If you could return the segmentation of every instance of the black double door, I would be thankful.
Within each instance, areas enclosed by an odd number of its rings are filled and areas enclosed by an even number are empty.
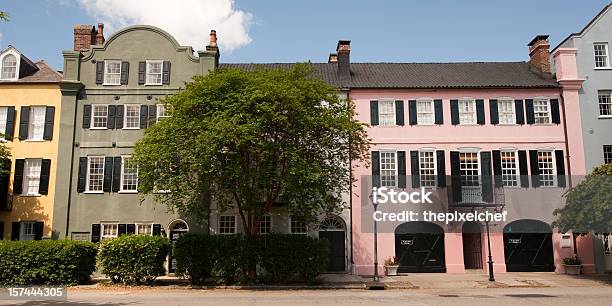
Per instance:
[[[506,267],[507,271],[512,272],[552,272],[555,270],[553,253],[552,233],[504,233],[504,244]]]
[[[328,257],[328,263],[327,272],[342,272],[346,271],[345,264],[345,260],[346,256],[345,251],[345,231],[335,230],[337,231],[319,231],[319,238],[329,240],[329,245],[330,251]]]
[[[395,244],[396,256],[399,263],[398,272],[403,273],[419,273],[423,272],[440,273],[446,272],[445,264],[444,241],[444,233],[413,233],[401,234],[395,233]]]
[[[187,234],[187,231],[170,231],[170,238],[172,246],[172,250],[169,255],[168,268],[168,272],[171,273],[175,273],[176,265],[176,261],[173,257],[172,252],[174,248],[174,244],[178,238],[185,234]]]

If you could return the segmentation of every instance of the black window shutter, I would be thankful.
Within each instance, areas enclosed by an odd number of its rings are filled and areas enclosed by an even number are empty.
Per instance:
[[[408,101],[409,113],[409,125],[416,125],[417,123],[417,104],[416,100],[410,100]]]
[[[536,150],[531,150],[529,151],[530,159],[531,176],[532,180],[532,187],[536,188],[541,186],[540,181],[538,158],[538,151]]]
[[[491,124],[496,125],[494,124],[499,124],[498,100],[494,99],[490,99],[489,102],[490,114],[490,118]]]
[[[160,236],[161,234],[161,224],[153,224],[152,233],[153,236]]]
[[[492,153],[493,168],[494,180],[496,186],[501,186],[503,185],[502,178],[502,170],[501,155],[501,151],[497,150],[493,150]]]
[[[112,188],[112,182],[113,174],[112,176],[113,170],[113,157],[108,156],[106,157],[105,158],[104,175],[103,182],[103,191],[106,192],[111,192]]]
[[[127,224],[126,229],[127,234],[135,234],[135,224]]]
[[[403,100],[397,100],[395,101],[396,119],[396,125],[401,126],[405,125],[404,124],[404,105]]]
[[[436,151],[437,173],[437,181],[438,187],[446,187],[446,180],[445,159],[445,155],[443,150],[440,150]]]
[[[122,85],[126,85],[128,84],[129,74],[129,62],[125,61],[124,60],[121,64],[121,69],[120,84]]]
[[[459,117],[458,100],[454,99],[452,100],[450,100],[451,112],[451,124],[453,125],[457,125],[461,122],[459,122]]]
[[[141,105],[140,108],[140,129],[144,129],[147,127],[148,115],[148,106],[146,105]]]
[[[0,176],[0,207],[6,207],[8,203],[8,196],[10,183],[11,163],[11,159],[5,159],[1,161],[2,169],[5,170]],[[3,236],[0,232],[0,241]],[[2,225],[0,225],[0,230],[2,230]]]
[[[107,115],[108,113],[107,120],[107,129],[114,129],[115,127],[115,126],[116,106],[112,105],[109,105],[107,109]]]
[[[380,155],[379,151],[372,151],[371,155],[372,155],[371,159],[372,165],[371,163],[372,171],[372,186],[375,187],[380,187]]]
[[[560,117],[559,100],[557,99],[551,99],[550,102],[551,111],[551,115],[552,123],[556,124],[560,124]]]
[[[515,100],[515,105],[516,123],[519,124],[525,124],[525,117],[523,104],[523,100],[517,100],[519,99]]]
[[[4,224],[5,226],[4,222],[0,221],[0,240],[3,240],[4,238]]]
[[[478,100],[475,100],[476,107],[477,123],[477,124],[482,125],[486,124],[485,123],[485,117],[484,104],[484,100],[480,99],[476,99]]]
[[[410,151],[411,171],[411,175],[412,187],[415,188],[419,188],[420,186],[420,177],[419,156],[419,152],[417,151]]]
[[[148,109],[148,114],[149,120],[148,124],[149,126],[153,125],[156,121],[157,109],[157,105],[150,105]]]
[[[437,99],[435,100],[434,101],[434,105],[435,119],[434,123],[437,124],[443,124],[444,120],[443,119],[443,102],[441,99]]]
[[[450,151],[451,171],[452,195],[454,203],[462,202],[461,183],[460,160],[460,153],[456,151]]]
[[[46,140],[52,140],[53,136],[55,108],[54,106],[47,106],[46,109],[45,118],[45,122],[43,135],[43,139]]]
[[[77,188],[77,192],[81,193],[85,191],[86,185],[86,178],[87,170],[88,164],[87,166],[88,161],[87,157],[80,157],[79,160],[78,175]]]
[[[100,241],[100,236],[101,228],[100,224],[92,224],[91,241],[95,243]]]
[[[565,167],[564,162],[564,154],[563,150],[555,150],[556,171],[557,177],[557,183],[558,187],[566,187]]]
[[[405,188],[406,186],[406,152],[404,151],[398,151],[397,153],[398,165],[398,187],[401,188]]]
[[[118,224],[118,236],[120,236],[124,234],[126,234],[127,230],[127,224]]]
[[[122,105],[118,105],[116,106],[115,117],[115,128],[117,129],[121,129],[123,128],[123,124],[124,106]]]
[[[371,100],[370,103],[370,113],[371,125],[374,126],[378,125],[379,123],[378,105],[378,101],[376,100]]]
[[[480,153],[481,165],[481,173],[482,187],[483,201],[489,203],[493,203],[493,184],[492,177],[491,156],[491,152],[484,151]]]
[[[518,153],[519,164],[520,184],[521,187],[525,188],[529,187],[528,165],[527,160],[527,152],[523,150],[519,150]]]
[[[105,64],[104,61],[99,61],[97,62],[96,63],[96,84],[100,85],[103,84],[104,78],[104,68]]]
[[[22,106],[20,112],[20,119],[19,134],[19,138],[20,140],[24,140],[28,138],[29,119],[30,115],[30,107],[26,106]]]
[[[41,163],[41,169],[39,187],[39,194],[43,195],[47,195],[48,194],[50,173],[51,161],[50,159],[43,159]]]
[[[144,85],[146,80],[146,62],[142,61],[140,63],[139,61],[138,72],[138,84],[140,85]]]
[[[170,85],[171,64],[171,62],[169,61],[163,61],[163,65],[162,84],[168,85],[169,83]]]
[[[13,183],[13,193],[16,194],[20,194],[22,193],[23,175],[24,171],[25,161],[24,159],[16,159],[15,162],[15,167]]]
[[[34,225],[34,240],[42,240],[43,233],[44,229],[44,222],[35,222]]]
[[[15,117],[15,108],[14,106],[10,106],[8,107],[7,108],[7,115],[6,128],[4,132],[5,134],[5,139],[8,140],[13,140],[14,135]]]
[[[113,168],[113,177],[112,192],[116,192],[120,191],[121,177],[121,172],[122,160],[120,156],[116,157],[114,157]]]
[[[87,104],[83,106],[83,121],[82,126],[85,130],[86,129],[90,128],[91,124],[91,120],[92,106]]]
[[[20,230],[21,223],[19,222],[12,222],[11,231],[11,239],[12,241],[16,241],[19,240]]]
[[[534,106],[533,101],[532,99],[525,99],[525,105],[526,113],[527,121],[526,119],[527,124],[534,124],[535,122]]]

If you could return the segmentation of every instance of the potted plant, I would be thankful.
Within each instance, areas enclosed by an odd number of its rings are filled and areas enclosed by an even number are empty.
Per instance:
[[[575,256],[573,257],[568,257],[563,259],[563,264],[565,268],[565,273],[569,275],[579,275],[581,272],[581,262],[579,258]]]
[[[385,260],[385,265],[386,275],[389,276],[396,276],[397,274],[397,270],[399,265],[396,257],[394,256],[392,257],[390,257]]]

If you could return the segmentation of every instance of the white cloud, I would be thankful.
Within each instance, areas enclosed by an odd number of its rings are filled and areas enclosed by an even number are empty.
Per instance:
[[[234,0],[184,0],[176,1],[154,0],[77,0],[90,16],[105,24],[105,36],[123,27],[136,24],[146,24],[156,26],[167,31],[177,39],[180,44],[192,46],[196,50],[201,50],[208,44],[210,30],[215,29],[219,38],[218,42],[222,52],[230,52],[251,42],[248,32],[252,19],[251,13],[235,9]]]

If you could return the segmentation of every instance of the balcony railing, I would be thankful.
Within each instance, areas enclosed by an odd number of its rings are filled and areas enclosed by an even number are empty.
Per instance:
[[[481,203],[485,203],[483,200],[483,193],[482,186],[461,186],[461,202],[458,203],[475,203],[473,204]]]

